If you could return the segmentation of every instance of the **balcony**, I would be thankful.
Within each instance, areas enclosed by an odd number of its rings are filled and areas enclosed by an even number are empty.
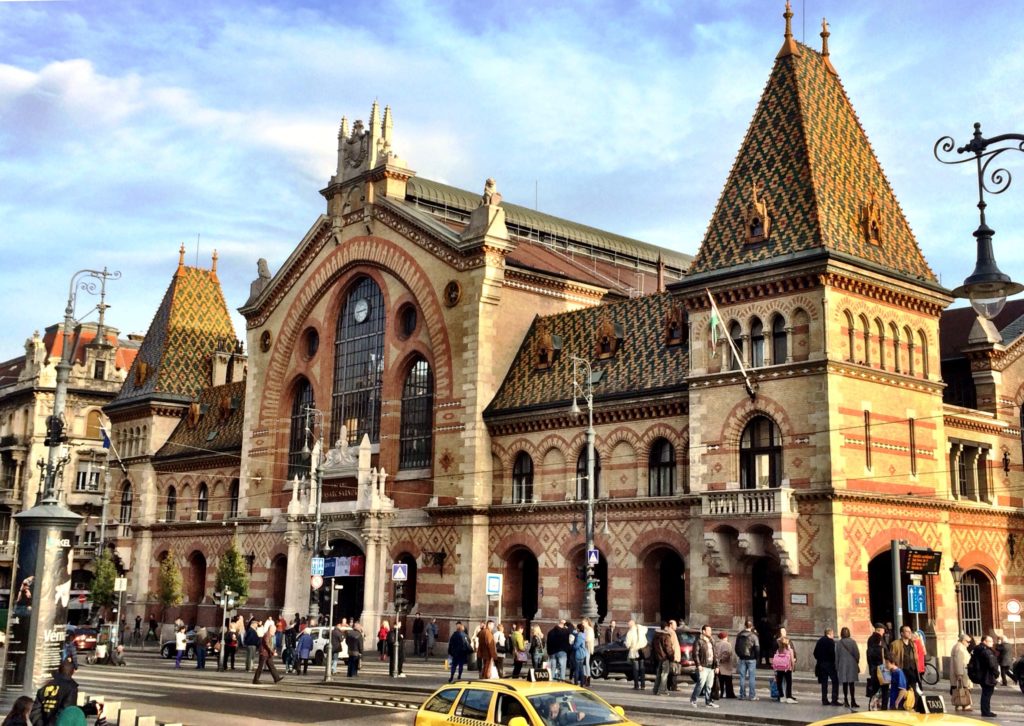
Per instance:
[[[772,517],[784,514],[796,514],[796,509],[793,499],[793,490],[787,487],[778,488],[703,492],[701,500],[701,516],[706,517],[724,518],[743,517]]]
[[[78,560],[92,560],[96,555],[97,542],[92,544],[76,545],[73,549],[73,559]]]
[[[13,477],[10,479],[5,479],[0,480],[0,504],[10,506],[17,506],[21,504],[20,494],[17,489],[13,486]]]
[[[14,558],[16,547],[16,543],[12,541],[0,541],[0,561],[6,561]]]
[[[0,436],[0,450],[9,450],[21,448],[24,448],[23,438],[16,435],[11,434],[9,435]]]

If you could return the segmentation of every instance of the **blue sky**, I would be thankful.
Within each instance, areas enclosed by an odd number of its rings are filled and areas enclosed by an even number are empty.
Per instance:
[[[476,191],[492,175],[507,201],[533,205],[536,184],[541,210],[689,253],[696,251],[782,39],[782,2],[767,0],[592,2],[363,2],[307,3],[203,2],[0,2],[0,245],[6,262],[0,270],[4,323],[0,331],[0,360],[18,355],[31,332],[61,319],[70,274],[86,266],[119,269],[124,278],[109,285],[110,321],[124,333],[145,331],[175,268],[180,243],[206,267],[215,247],[229,307],[242,305],[261,256],[276,270],[325,206],[318,193],[334,170],[338,119],[366,118],[374,97],[393,108],[397,152],[421,175]],[[974,184],[969,167],[941,167],[931,156],[935,140],[946,133],[964,143],[978,120],[987,133],[1024,132],[1023,55],[1024,17],[1012,2],[989,2],[972,9],[952,0],[795,0],[794,30],[811,45],[818,48],[821,16],[829,16],[832,58],[928,260],[950,288],[973,270]],[[1022,179],[988,206],[999,264],[1015,278],[1024,279],[1024,153],[1006,163]]]

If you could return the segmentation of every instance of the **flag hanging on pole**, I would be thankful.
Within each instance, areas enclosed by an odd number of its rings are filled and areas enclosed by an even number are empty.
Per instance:
[[[102,439],[102,447],[105,449],[111,449],[111,442],[109,437],[105,428],[101,426],[100,428]]]
[[[757,388],[756,382],[751,380],[743,363],[742,356],[731,336],[723,330],[723,336],[728,343],[735,363],[743,377],[746,390],[752,399],[756,396]],[[711,314],[712,356],[716,355],[719,328],[722,324],[721,314],[710,291],[706,290],[711,306]]]
[[[719,334],[719,328],[721,324],[721,317],[714,299],[709,290],[706,290],[711,306],[711,317],[710,321],[712,348],[711,353],[712,357],[717,356],[717,349]]]

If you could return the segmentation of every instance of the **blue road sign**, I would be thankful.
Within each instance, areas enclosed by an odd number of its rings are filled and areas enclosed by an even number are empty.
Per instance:
[[[587,552],[587,564],[591,566],[595,566],[599,564],[600,558],[599,550],[595,548],[596,549],[589,549]]]
[[[499,573],[488,573],[486,580],[486,595],[496,597],[501,595],[503,580],[503,575]]]
[[[921,585],[907,585],[908,607],[908,612],[914,614],[922,614],[926,613],[926,599],[925,586]]]
[[[311,576],[324,576],[324,564],[325,566],[324,558],[320,557],[313,557],[311,560]]]
[[[408,580],[408,565],[404,563],[392,563],[392,580],[396,582],[403,582]]]

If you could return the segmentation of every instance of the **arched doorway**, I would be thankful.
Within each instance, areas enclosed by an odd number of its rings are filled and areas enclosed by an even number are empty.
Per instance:
[[[962,620],[961,627],[962,631],[980,640],[982,636],[993,632],[993,602],[991,581],[986,574],[979,570],[973,569],[965,572],[961,580],[960,593],[960,609]]]
[[[901,607],[903,614],[903,623],[895,622],[893,595],[893,581],[892,558],[890,550],[887,549],[877,555],[869,562],[868,571],[869,597],[871,620],[875,622],[892,623],[896,633],[903,624],[927,630],[930,623],[930,614],[926,613],[915,616],[909,612],[907,586],[912,583],[907,575],[903,576],[900,587]],[[930,602],[930,586],[931,576],[925,576],[922,583],[926,588],[926,603]]]
[[[325,556],[331,561],[325,563],[325,585],[317,591],[318,604],[325,623],[330,611],[329,586],[332,583],[343,586],[336,598],[334,609],[334,618],[336,623],[340,618],[348,618],[350,622],[360,617],[363,609],[364,589],[365,555],[360,547],[347,539],[338,538],[329,541],[329,548]]]
[[[521,619],[528,624],[535,617],[538,607],[539,570],[538,561],[533,552],[524,547],[518,547],[511,552],[506,559],[504,594],[507,600],[504,606],[506,619],[515,620]]]
[[[271,573],[272,580],[269,595],[269,601],[266,607],[275,608],[279,608],[283,607],[285,598],[287,579],[287,555],[281,554],[272,560]]]
[[[778,562],[772,558],[767,556],[756,558],[751,567],[751,576],[752,612],[754,623],[760,629],[766,626],[773,632],[780,626],[785,617],[783,595],[783,574]]]
[[[191,553],[188,558],[189,568],[186,585],[186,593],[189,610],[189,617],[181,616],[188,626],[192,626],[197,622],[199,607],[205,597],[207,573],[207,561],[205,557],[200,551],[196,550]]]
[[[685,622],[686,608],[685,568],[683,558],[673,549],[667,546],[659,546],[649,552],[641,563],[641,602],[643,622],[650,624],[660,623],[672,619],[680,623]]]

